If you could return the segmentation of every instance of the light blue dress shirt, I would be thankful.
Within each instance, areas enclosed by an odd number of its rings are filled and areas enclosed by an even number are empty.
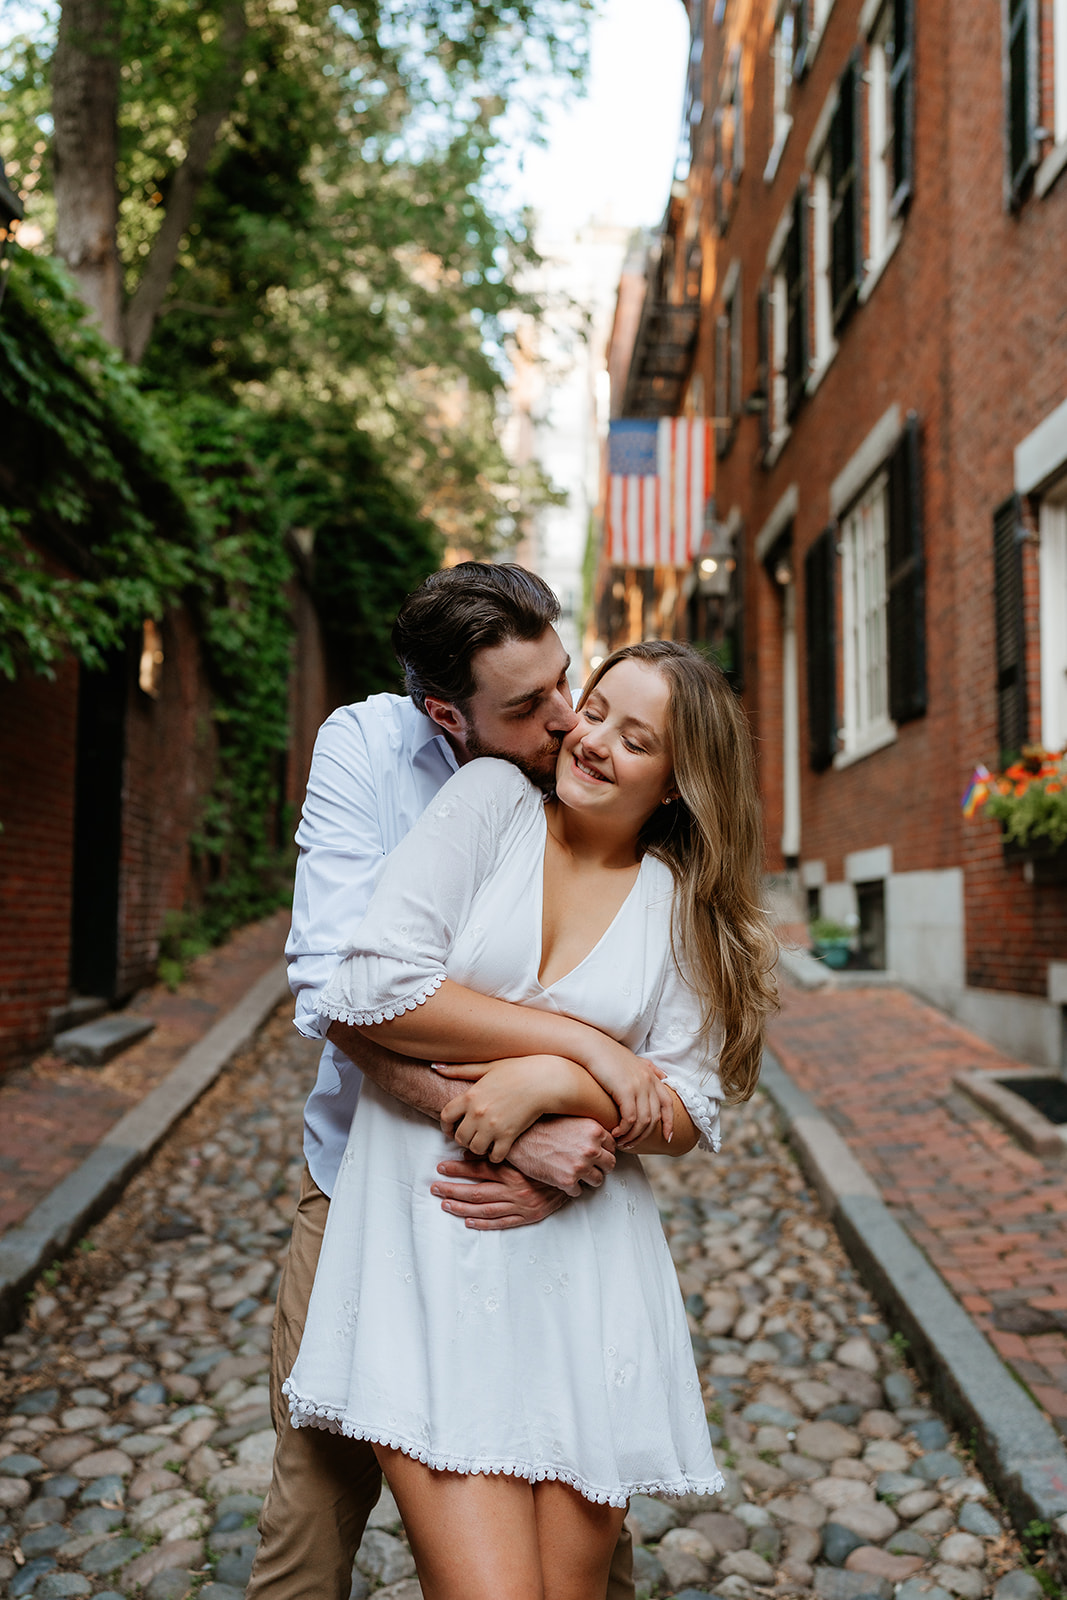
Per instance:
[[[295,1025],[306,1038],[323,1038],[328,1024],[316,1013],[317,998],[339,963],[365,913],[383,863],[457,767],[456,757],[441,730],[407,698],[383,693],[333,712],[316,739],[301,821],[296,834],[298,856],[291,928],[286,948],[290,986],[296,998]],[[326,1040],[315,1086],[305,1106],[304,1151],[313,1180],[324,1193],[332,1195],[363,1079],[351,1060]]]

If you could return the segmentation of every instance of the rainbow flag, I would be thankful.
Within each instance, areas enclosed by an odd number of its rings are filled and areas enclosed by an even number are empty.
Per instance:
[[[974,771],[961,801],[961,809],[966,818],[972,818],[985,801],[993,785],[992,774],[980,763]]]

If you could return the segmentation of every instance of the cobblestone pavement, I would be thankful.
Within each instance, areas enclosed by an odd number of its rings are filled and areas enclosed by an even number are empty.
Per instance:
[[[959,1071],[1019,1069],[1022,1065],[899,988],[825,989],[807,994],[783,983],[783,1008],[771,1026],[771,1045],[796,1083],[811,1095],[853,1148],[895,1215],[1057,1427],[1067,1437],[1067,1196],[1063,1166],[1023,1151],[1008,1132],[952,1085]]]
[[[148,1600],[240,1600],[248,1576],[272,1449],[266,1380],[272,1300],[299,1172],[299,1116],[315,1055],[279,1012],[251,1051],[209,1092],[78,1252],[45,1276],[24,1329],[5,1339],[0,1356],[0,1591],[11,1596],[146,1596]],[[639,1594],[732,1600],[769,1595],[885,1600],[1039,1600],[1042,1593],[997,1505],[969,1466],[966,1450],[924,1402],[773,1128],[771,1108],[761,1101],[729,1116],[724,1155],[650,1162],[691,1318],[713,1432],[729,1484],[721,1497],[669,1503],[638,1497],[632,1507]],[[395,1510],[386,1494],[363,1543],[352,1585],[354,1599],[417,1600],[420,1592]]]

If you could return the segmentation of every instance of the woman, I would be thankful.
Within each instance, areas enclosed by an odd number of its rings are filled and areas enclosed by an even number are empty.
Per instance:
[[[653,642],[617,652],[593,675],[560,753],[555,798],[548,802],[509,764],[489,759],[462,767],[388,862],[354,947],[323,994],[320,1010],[469,1083],[444,1110],[443,1129],[365,1086],[333,1199],[301,1351],[287,1387],[293,1421],[372,1440],[405,1519],[426,1600],[594,1600],[605,1593],[609,1560],[632,1492],[715,1492],[719,1485],[675,1274],[640,1162],[624,1154],[606,1183],[528,1231],[471,1234],[438,1211],[430,1189],[450,1135],[472,1152],[502,1161],[517,1135],[543,1114],[596,1116],[628,1152],[682,1153],[698,1142],[716,1149],[720,1098],[746,1099],[755,1085],[775,948],[757,898],[761,841],[751,748],[743,715],[720,672],[689,647]],[[483,1069],[482,997],[514,1000],[513,1058]],[[359,1318],[364,1292],[376,1316]]]

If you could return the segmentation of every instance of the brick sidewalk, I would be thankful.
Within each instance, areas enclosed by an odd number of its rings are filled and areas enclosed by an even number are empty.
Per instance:
[[[785,1068],[840,1131],[880,1189],[888,1206],[1061,1432],[1067,1435],[1067,1187],[1064,1169],[1021,1150],[1010,1134],[952,1086],[959,1070],[1017,1068],[1021,1066],[902,989],[883,988],[800,991],[783,982],[782,1012],[771,1024],[769,1044]]]
[[[188,975],[174,994],[160,984],[138,994],[126,1009],[155,1019],[156,1031],[102,1068],[76,1068],[49,1054],[0,1080],[0,1234],[19,1222],[84,1159],[109,1129],[165,1077],[174,1065],[272,965],[281,961],[289,913],[283,911],[239,931],[225,944],[190,963]]]

